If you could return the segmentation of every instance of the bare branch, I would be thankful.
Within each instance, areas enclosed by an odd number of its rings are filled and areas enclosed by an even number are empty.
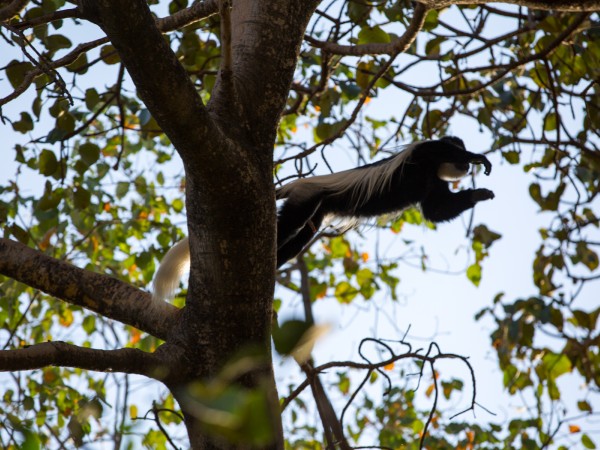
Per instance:
[[[318,374],[313,370],[314,362],[311,357],[309,360],[303,363],[299,363],[301,369],[306,375],[309,381],[315,402],[328,444],[330,448],[350,449],[349,445],[346,440],[343,429],[331,402],[326,393]],[[298,261],[301,277],[301,291],[303,300],[306,322],[314,326],[314,322],[310,299],[309,274],[304,260],[301,256]]]
[[[191,6],[177,12],[172,15],[157,20],[157,27],[163,32],[172,31],[210,17],[218,12],[218,0],[208,0],[200,2],[196,2]]]
[[[222,54],[221,63],[221,72],[230,72],[232,66],[231,43],[231,35],[232,31],[231,26],[231,0],[219,0],[219,11],[221,18],[221,56]]]
[[[315,47],[322,49],[332,54],[356,56],[386,54],[391,55],[404,52],[408,49],[421,29],[423,25],[427,11],[431,8],[425,8],[422,4],[417,4],[415,8],[413,17],[409,25],[402,36],[389,43],[374,43],[354,45],[343,45],[328,41],[319,41],[309,36],[305,36],[305,40]]]
[[[176,12],[172,15],[157,19],[156,22],[157,27],[163,32],[167,32],[172,31],[210,17],[218,12],[217,5],[217,0],[208,0],[203,2],[198,2],[189,7]],[[72,9],[61,10],[25,21],[14,24],[14,28],[21,29],[30,28],[57,20],[61,20],[67,18],[82,18],[80,8],[70,8]]]
[[[572,12],[591,12],[600,10],[600,0],[502,0],[502,3],[525,7],[533,9],[544,10]],[[499,1],[481,0],[416,0],[420,3],[432,9],[441,9],[453,5],[481,5],[491,3],[496,3]]]
[[[46,24],[54,21],[69,18],[76,18],[81,16],[80,11],[76,8],[70,8],[72,9],[59,10],[46,15],[45,15],[28,20],[17,23],[13,25],[15,29],[22,30],[34,27],[38,25]]]
[[[165,373],[164,364],[156,355],[131,348],[126,348],[114,350],[101,350],[82,347],[59,341],[46,342],[18,349],[0,351],[0,371],[5,372],[9,371],[30,370],[51,366],[71,367],[103,372],[118,372],[143,375],[153,378]]]
[[[180,310],[165,302],[156,302],[152,300],[151,295],[117,279],[78,268],[66,262],[45,255],[17,242],[0,238],[0,273],[70,303],[98,313],[104,316],[135,327],[157,337],[166,340],[179,317]]]
[[[532,62],[544,59],[560,46],[565,40],[575,32],[588,17],[589,13],[583,13],[578,15],[574,22],[562,32],[542,50],[538,52],[501,66],[496,66],[492,65],[467,69],[456,74],[440,83],[441,84],[447,83],[468,72],[477,72],[499,70],[485,81],[466,89],[454,90],[446,90],[438,91],[437,89],[440,85],[423,88],[418,88],[393,80],[389,80],[396,86],[416,96],[427,97],[433,97],[437,96],[452,97],[459,95],[468,95],[476,93],[492,85],[502,78],[516,69]]]

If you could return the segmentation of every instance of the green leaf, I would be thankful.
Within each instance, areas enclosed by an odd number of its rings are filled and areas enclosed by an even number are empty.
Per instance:
[[[87,334],[87,335],[91,335],[96,329],[96,319],[94,315],[88,315],[83,319],[82,326],[82,327]]]
[[[490,230],[484,225],[477,225],[473,230],[473,239],[484,244],[488,248],[497,240],[501,238],[501,235]]]
[[[361,29],[358,35],[358,44],[379,43],[390,43],[390,36],[383,30],[379,26],[371,27],[366,26]]]
[[[341,82],[340,85],[342,91],[346,96],[349,99],[354,99],[358,97],[362,91],[361,87],[356,84],[347,82]]]
[[[362,287],[363,286],[372,284],[374,280],[374,276],[373,272],[369,269],[367,268],[363,268],[356,273],[356,277],[358,285]]]
[[[116,194],[118,199],[121,199],[125,197],[129,191],[130,187],[130,183],[126,182],[119,182],[117,183]]]
[[[562,354],[557,354],[549,352],[542,357],[542,362],[545,367],[545,372],[549,379],[553,380],[566,373],[569,373],[572,369],[572,364],[570,360],[566,355]]]
[[[557,129],[557,116],[555,112],[551,112],[546,115],[544,122],[544,130],[547,131],[552,131]]]
[[[39,450],[41,447],[41,442],[38,435],[29,430],[23,432],[25,438],[20,448],[23,450]]]
[[[89,67],[88,62],[87,53],[83,53],[78,56],[74,62],[66,66],[70,72],[74,72],[80,75],[86,73]]]
[[[373,74],[374,69],[374,65],[373,61],[365,62],[363,61],[358,64],[355,77],[357,85],[362,89],[366,89],[368,87],[371,77],[372,72]]]
[[[577,257],[575,260],[576,262],[580,262],[586,266],[591,272],[598,268],[599,264],[599,259],[597,253],[595,252],[587,246],[587,243],[580,241],[576,247],[576,253]]]
[[[425,52],[427,56],[438,56],[441,52],[441,44],[447,40],[444,36],[438,36],[428,41],[425,47]]]
[[[439,22],[438,23],[439,11],[432,9],[426,14],[425,19],[423,26],[423,30],[426,31],[430,31],[437,27]]]
[[[63,35],[51,35],[46,38],[45,43],[48,50],[55,51],[62,49],[66,49],[71,47],[72,45],[71,41]]]
[[[347,242],[342,236],[330,239],[329,245],[331,252],[333,258],[339,258],[344,257],[350,252],[350,248]]]
[[[76,209],[83,210],[87,208],[90,205],[91,195],[89,191],[82,187],[77,187],[74,191],[73,195],[74,205]]]
[[[341,393],[345,395],[349,393],[350,392],[351,382],[350,378],[346,374],[342,373],[338,373],[339,379],[337,386]]]
[[[597,448],[595,444],[587,434],[583,434],[581,438],[581,441],[584,447],[588,449],[595,449]]]
[[[45,149],[41,153],[39,159],[39,171],[42,175],[49,176],[53,174],[57,171],[59,166],[58,161],[55,154],[51,150]]]
[[[26,112],[21,112],[19,117],[21,117],[19,121],[14,121],[12,124],[13,129],[24,134],[34,129],[33,121],[30,115]]]
[[[86,142],[79,147],[78,151],[80,155],[82,160],[88,167],[92,165],[99,159],[100,153],[100,148],[95,144],[88,142]]]
[[[502,157],[503,156],[505,160],[511,164],[518,164],[520,161],[520,153],[516,151],[504,151],[506,152],[502,152]]]
[[[424,117],[422,122],[421,129],[425,135],[430,135],[435,133],[442,125],[442,121],[443,115],[442,111],[437,109],[429,110],[429,113]]]
[[[174,199],[172,203],[172,205],[173,209],[177,212],[179,212],[183,211],[184,205],[184,204],[183,200],[179,199]]]
[[[86,90],[85,97],[85,103],[87,108],[91,111],[93,110],[96,105],[100,102],[100,97],[96,89],[92,88],[90,88]]]
[[[19,87],[23,81],[27,73],[33,70],[34,66],[28,62],[21,62],[14,60],[7,65],[6,74],[13,88]]]
[[[111,65],[116,64],[120,62],[120,58],[115,48],[111,45],[106,45],[101,48],[100,53],[101,58],[107,65]]]
[[[481,266],[478,264],[471,264],[467,269],[466,273],[467,277],[475,286],[479,286],[481,279]]]
[[[49,180],[46,184],[43,196],[39,200],[37,203],[37,208],[41,211],[49,211],[55,209],[59,204],[61,199],[61,195],[57,192],[53,191]]]
[[[337,300],[341,303],[346,304],[351,302],[357,296],[359,292],[349,282],[343,281],[336,285],[334,294]]]
[[[73,115],[67,112],[61,114],[57,117],[56,124],[56,129],[63,131],[65,135],[74,131],[75,127],[75,119]]]
[[[591,412],[592,412],[592,408],[590,404],[586,401],[580,401],[576,403],[580,411]]]
[[[307,331],[311,328],[311,324],[305,321],[299,320],[290,320],[285,322],[280,326],[274,328],[272,334],[275,350],[282,355],[289,355],[297,346]]]

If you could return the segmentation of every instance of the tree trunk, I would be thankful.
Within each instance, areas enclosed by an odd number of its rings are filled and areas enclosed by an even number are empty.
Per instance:
[[[305,0],[251,1],[220,2],[222,55],[218,81],[205,108],[187,75],[156,26],[144,0],[83,0],[80,5],[84,16],[98,24],[105,32],[117,50],[147,107],[183,158],[186,174],[186,201],[191,254],[191,267],[188,293],[182,319],[168,344],[182,348],[184,372],[167,383],[182,407],[192,447],[196,449],[238,448],[234,445],[206,436],[190,401],[192,381],[212,379],[237,354],[251,351],[262,359],[261,365],[240,375],[235,381],[245,387],[261,389],[269,403],[274,440],[267,448],[283,448],[279,406],[271,362],[270,332],[275,268],[276,211],[272,175],[272,155],[279,118],[286,102],[306,25],[318,2]]]

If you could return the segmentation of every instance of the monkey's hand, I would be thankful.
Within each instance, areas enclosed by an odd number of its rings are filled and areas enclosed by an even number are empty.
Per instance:
[[[489,175],[491,172],[492,166],[490,162],[485,155],[476,155],[478,156],[470,161],[473,164],[483,164],[484,166],[484,171],[485,175]]]
[[[495,197],[494,193],[490,190],[482,188],[480,189],[476,189],[471,191],[471,200],[475,203],[482,201],[493,199]]]

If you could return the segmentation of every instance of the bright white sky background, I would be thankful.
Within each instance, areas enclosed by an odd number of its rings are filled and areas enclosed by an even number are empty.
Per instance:
[[[432,267],[444,272],[459,272],[454,275],[421,270],[416,259],[414,267],[401,263],[397,273],[401,280],[399,287],[400,301],[394,304],[388,299],[378,295],[375,300],[345,307],[332,298],[317,301],[314,306],[316,322],[333,324],[332,330],[315,348],[315,357],[317,364],[335,360],[357,359],[356,348],[363,337],[374,337],[399,340],[410,326],[407,339],[416,347],[427,347],[432,340],[436,341],[444,352],[461,354],[470,357],[478,382],[478,402],[496,414],[496,418],[479,408],[476,420],[502,422],[524,412],[522,399],[509,397],[502,389],[502,376],[497,366],[489,336],[492,325],[489,318],[476,322],[473,317],[480,309],[489,306],[497,293],[504,292],[507,301],[536,294],[537,290],[532,282],[532,264],[535,250],[539,244],[539,228],[547,224],[548,216],[538,213],[539,207],[528,195],[528,186],[532,179],[518,166],[511,166],[494,154],[490,156],[493,166],[491,176],[479,175],[476,180],[477,186],[492,189],[496,195],[496,199],[476,205],[474,225],[482,223],[503,236],[490,248],[490,257],[484,261],[481,285],[477,288],[467,279],[464,270],[473,261],[468,250],[469,241],[465,236],[469,213],[465,213],[452,223],[439,225],[437,230],[407,225],[398,236],[387,230],[366,229],[361,237],[352,232],[351,241],[360,243],[362,250],[375,257],[374,244],[380,239],[379,253],[388,256],[403,254],[407,249],[403,239],[415,240],[424,246]],[[478,124],[471,120],[458,118],[452,121],[450,133],[463,139],[469,151],[482,152],[490,150],[491,136],[480,133]],[[16,142],[23,142],[23,136],[13,132],[10,124],[0,124],[2,139],[0,146],[0,180],[15,179],[14,148]],[[375,99],[365,106],[366,114],[384,118],[402,113],[407,97],[389,88],[380,99]],[[469,407],[471,393],[469,372],[461,363],[445,362],[437,365],[443,379],[460,378],[465,382],[465,390],[460,402],[453,401],[449,406],[453,414]],[[280,319],[303,316],[299,296],[290,296],[289,291],[279,288],[275,296],[285,299]],[[286,393],[288,383],[298,381],[299,369],[290,361],[278,364],[277,372],[281,382],[280,394]],[[3,114],[17,120],[19,111],[31,105],[31,92],[3,108]],[[113,84],[113,68],[94,70],[94,82],[101,86]],[[598,300],[589,286],[577,305],[580,309],[589,310],[596,306]],[[41,192],[43,187],[38,178],[24,171],[21,181],[27,184],[24,191]],[[334,152],[328,151],[329,161],[337,169],[348,168],[353,160],[351,150],[348,154],[333,159]],[[559,379],[559,386],[567,392],[577,393],[581,380],[566,376]],[[428,85],[428,79],[424,74],[415,74],[415,85]],[[0,80],[0,94],[5,95],[9,88],[7,80]],[[422,393],[431,380],[427,379],[420,384]],[[472,420],[472,413],[468,414],[455,420]],[[587,399],[599,408],[598,398]],[[1,53],[12,51],[6,45],[2,45]],[[89,24],[84,40],[91,39]],[[318,173],[325,173],[326,167],[320,164]],[[492,36],[501,31],[485,30]],[[528,160],[528,154],[522,154],[522,160]],[[2,378],[9,375],[0,373],[0,388]],[[420,403],[424,408],[430,399]]]

